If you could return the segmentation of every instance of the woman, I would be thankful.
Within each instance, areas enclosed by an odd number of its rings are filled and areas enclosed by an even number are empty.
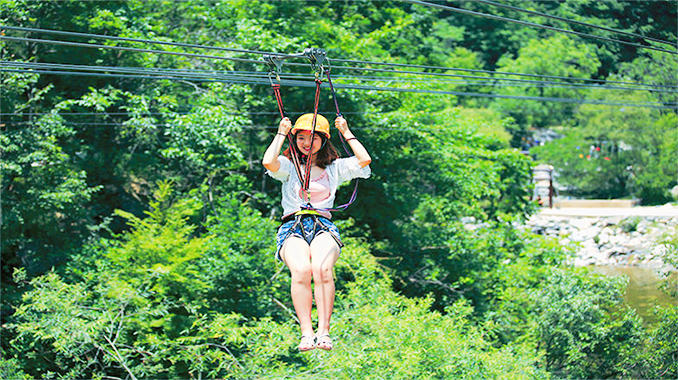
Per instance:
[[[335,121],[335,126],[347,141],[355,156],[347,158],[339,158],[336,150],[330,141],[330,126],[326,118],[318,114],[316,120],[315,134],[312,139],[313,114],[304,114],[298,118],[293,128],[289,118],[282,119],[276,135],[264,155],[262,162],[270,176],[283,182],[282,191],[283,223],[278,230],[276,258],[287,264],[291,274],[291,296],[301,329],[301,340],[297,349],[305,351],[317,348],[331,350],[333,346],[329,332],[335,294],[333,267],[337,260],[342,246],[338,229],[331,221],[329,209],[333,207],[337,185],[355,178],[368,178],[371,172],[369,166],[371,159],[367,151],[351,132],[345,119],[339,116]],[[292,149],[296,149],[301,160],[301,177],[305,175],[305,163],[311,153],[311,167],[308,191],[303,190],[302,183],[292,161]],[[318,315],[318,327],[314,335],[311,317],[313,297],[315,298]],[[288,133],[292,133],[295,144],[279,154]],[[309,202],[314,210],[307,210]],[[314,284],[313,296],[311,289],[312,280]]]

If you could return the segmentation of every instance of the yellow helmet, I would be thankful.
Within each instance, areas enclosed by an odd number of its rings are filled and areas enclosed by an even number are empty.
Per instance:
[[[304,130],[313,131],[313,113],[308,113],[304,114],[297,119],[294,126],[291,131],[292,134],[299,130]],[[329,140],[330,136],[330,128],[328,120],[323,116],[317,113],[315,132],[318,133],[323,133]]]

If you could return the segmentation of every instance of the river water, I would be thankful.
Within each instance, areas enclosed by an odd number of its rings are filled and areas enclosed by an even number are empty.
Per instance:
[[[627,276],[629,281],[625,296],[625,302],[631,307],[635,309],[637,313],[644,321],[648,326],[658,321],[652,310],[655,306],[660,306],[678,305],[678,299],[670,296],[659,288],[661,280],[655,269],[632,266],[593,266],[594,270],[599,273],[610,276]]]

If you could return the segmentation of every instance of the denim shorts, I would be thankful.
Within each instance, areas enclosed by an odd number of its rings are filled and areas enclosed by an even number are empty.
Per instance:
[[[296,236],[302,238],[310,245],[314,238],[322,232],[328,232],[338,244],[339,248],[343,247],[338,228],[328,219],[322,216],[310,215],[301,215],[283,223],[279,228],[277,234],[277,249],[275,253],[275,258],[281,262],[280,251],[286,239],[292,236]]]

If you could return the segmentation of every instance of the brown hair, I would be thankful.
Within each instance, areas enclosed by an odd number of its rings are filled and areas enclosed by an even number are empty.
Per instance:
[[[324,142],[323,146],[321,148],[315,155],[315,164],[319,167],[324,169],[338,158],[340,157],[336,149],[329,139],[327,139],[324,135],[320,135]],[[289,159],[292,160],[290,148],[290,145],[283,151],[283,155]],[[293,140],[296,145],[296,135],[293,135]],[[299,153],[302,158],[306,155]]]

